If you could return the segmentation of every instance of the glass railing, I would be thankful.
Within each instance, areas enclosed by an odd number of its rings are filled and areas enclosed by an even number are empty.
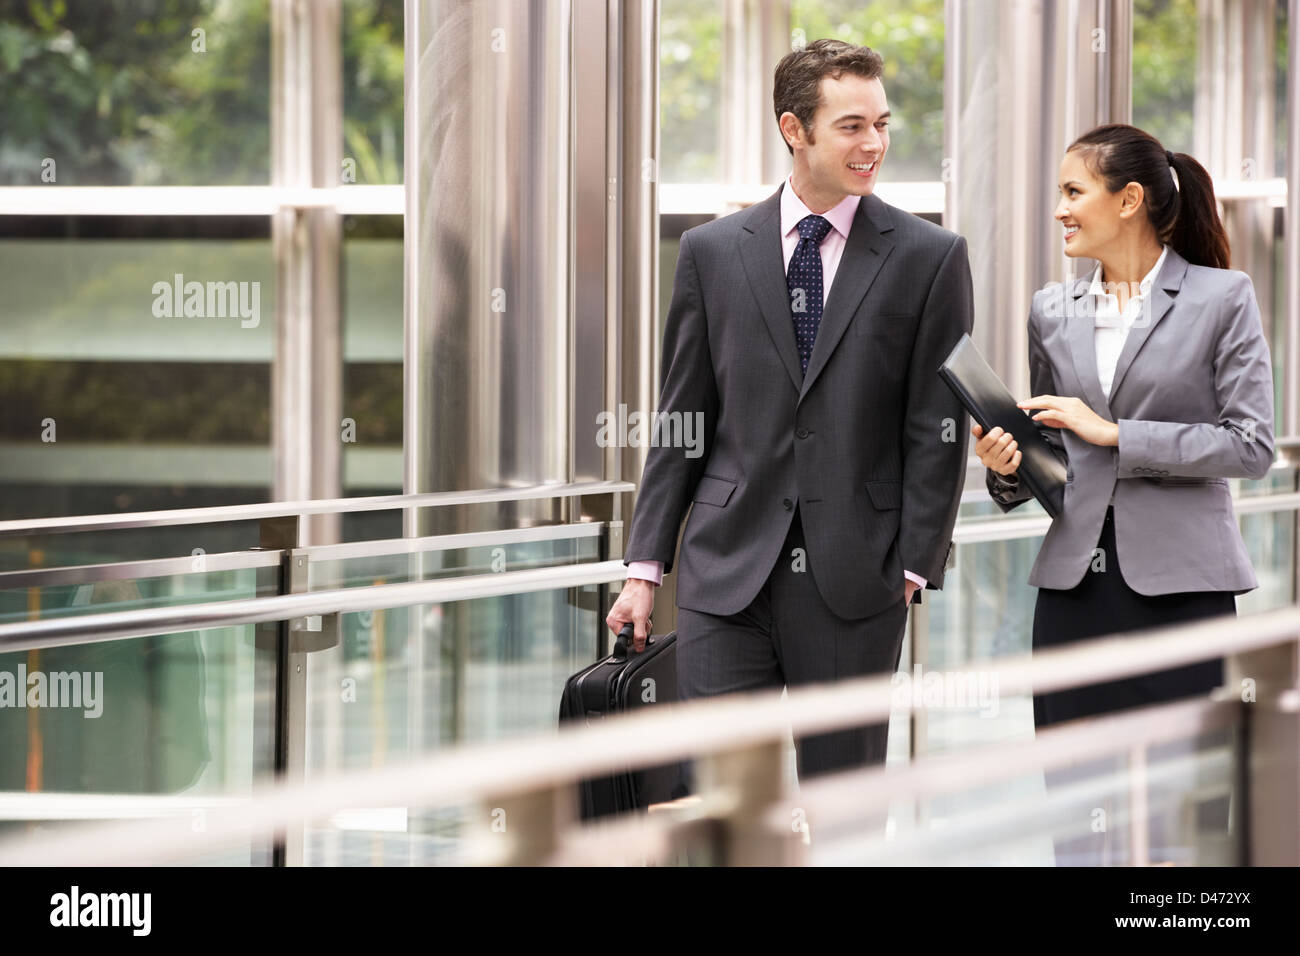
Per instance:
[[[885,828],[874,821],[821,828],[811,848],[811,862],[820,865],[1014,866],[1242,866],[1242,811],[1236,762],[1242,758],[1239,726],[1160,743],[1138,751],[1114,753],[986,784],[894,802]]]
[[[620,561],[578,561],[565,554],[565,563],[371,587],[334,589],[241,602],[218,602],[171,609],[171,617],[192,616],[196,631],[167,630],[169,618],[129,628],[158,631],[146,636],[9,653],[5,664],[59,686],[57,697],[34,700],[29,708],[0,710],[1,757],[0,836],[46,838],[87,819],[191,813],[198,827],[214,808],[247,798],[255,782],[286,773],[303,780],[340,771],[380,768],[465,742],[503,739],[554,729],[564,679],[596,658],[604,626],[599,597],[625,571]],[[432,862],[437,850],[467,819],[453,807],[424,814],[381,808],[352,810],[303,835],[300,861],[311,864],[370,861]],[[339,643],[309,653],[278,647],[274,639],[287,624],[286,600],[308,617],[338,617]],[[201,854],[182,862],[268,863],[277,848],[252,842],[216,857]],[[141,619],[138,610],[84,618],[87,639],[101,635],[104,625]],[[43,622],[0,626],[0,646],[13,646]],[[296,769],[284,757],[299,732],[305,737],[305,755]],[[304,696],[297,699],[283,686],[305,670]],[[285,727],[275,713],[296,710],[306,716]],[[529,561],[541,560],[536,541],[528,541]],[[387,832],[401,832],[398,858]],[[218,626],[222,620],[250,618],[242,625]]]
[[[206,554],[56,568],[37,566],[0,573],[0,672],[89,675],[81,707],[0,709],[0,829],[50,828],[56,819],[34,820],[37,792],[69,799],[110,795],[185,799],[196,815],[210,802],[244,798],[259,779],[296,774],[301,779],[380,768],[467,743],[501,740],[554,729],[562,680],[604,652],[604,614],[613,600],[607,583],[621,581],[617,561],[607,581],[583,586],[505,591],[473,599],[409,600],[391,588],[515,579],[520,572],[582,570],[614,556],[609,523],[582,521],[435,536]],[[1032,503],[1007,516],[971,493],[957,525],[955,559],[942,592],[929,592],[911,617],[902,665],[927,672],[968,670],[1029,652],[1034,592],[1026,581],[1044,529]],[[467,818],[461,807],[416,811],[380,807],[352,812],[306,834],[295,859],[308,863],[442,860]],[[1032,705],[1027,695],[1000,695],[994,707],[897,713],[891,723],[890,764],[905,764],[917,757],[1034,739]],[[1280,465],[1267,480],[1238,487],[1240,521],[1261,581],[1241,614],[1291,603],[1294,577],[1295,471]],[[185,614],[173,628],[83,644],[76,629],[95,626],[103,613]],[[334,611],[255,615],[259,601],[341,594]],[[971,799],[1014,802],[1045,787],[1041,774],[994,784]],[[248,845],[231,862],[283,860],[285,848]],[[4,652],[6,628],[39,624],[19,650]],[[248,613],[239,621],[215,626],[210,615],[239,606]],[[934,808],[891,815],[893,828],[934,814]],[[126,812],[111,801],[92,811],[69,806],[74,814]],[[1018,862],[1039,859],[1026,850]]]
[[[982,663],[1029,653],[1037,591],[1027,581],[1047,528],[1047,516],[1035,500],[1003,514],[983,491],[983,471],[971,472],[956,529],[953,567],[946,573],[943,591],[926,591],[923,609],[913,610],[903,659],[914,673],[933,673],[980,667]],[[1240,526],[1260,587],[1237,598],[1238,614],[1243,616],[1289,605],[1295,600],[1295,553],[1297,468],[1281,462],[1263,479],[1255,481],[1230,480]],[[891,760],[899,764],[920,753],[937,753],[1006,740],[1031,739],[1034,729],[1032,699],[1028,696],[1001,700],[995,713],[981,712],[975,720],[969,712],[933,711],[923,714],[909,725],[910,735],[891,732]]]
[[[602,644],[605,584],[547,593],[502,594],[477,601],[376,607],[339,613],[201,627],[184,617],[185,629],[159,627],[157,615],[207,615],[274,596],[348,592],[529,570],[575,568],[600,562],[612,548],[609,522],[586,520],[450,534],[291,548],[293,532],[278,549],[257,545],[264,521],[301,518],[290,504],[176,511],[160,526],[157,513],[0,523],[14,568],[0,573],[0,630],[36,624],[42,636],[16,644],[0,636],[0,695],[33,682],[30,699],[0,707],[0,832],[50,830],[64,813],[68,821],[148,811],[151,799],[189,807],[199,824],[205,806],[246,798],[254,780],[317,768],[373,766],[458,741],[522,732],[555,722],[558,680],[594,659]],[[309,503],[313,511],[437,506],[470,511],[487,512],[521,500],[630,492],[628,483],[603,482],[446,495],[402,496]],[[169,555],[194,538],[177,532],[195,526],[226,533],[236,525],[253,533],[244,551]],[[105,641],[91,636],[106,613],[121,619],[152,614],[153,627]],[[98,537],[97,548],[66,547],[57,567],[50,547],[20,553],[35,538],[60,544],[88,534]],[[225,862],[269,863],[273,848],[249,845]],[[112,562],[94,559],[122,553],[151,556]]]

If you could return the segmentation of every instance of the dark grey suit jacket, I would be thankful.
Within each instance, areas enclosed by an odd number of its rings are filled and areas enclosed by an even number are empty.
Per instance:
[[[798,501],[813,577],[826,604],[839,616],[857,620],[903,600],[905,567],[941,588],[963,482],[968,430],[965,412],[936,372],[960,336],[972,328],[972,290],[965,239],[868,196],[861,200],[829,293],[806,375],[800,371],[782,249],[779,190],[761,204],[686,231],[682,238],[663,344],[660,412],[703,413],[704,453],[692,458],[681,448],[653,447],[646,461],[624,560],[659,560],[671,571],[680,522],[693,503],[682,541],[677,597],[679,606],[723,616],[743,610],[758,593],[778,557]]]
[[[1105,515],[1113,495],[1116,546],[1124,580],[1132,589],[1147,595],[1213,590],[1241,592],[1258,586],[1235,518],[1227,478],[1263,478],[1274,461],[1272,367],[1251,280],[1243,272],[1192,265],[1170,248],[1140,315],[1121,349],[1109,397],[1102,392],[1094,345],[1096,297],[1088,294],[1089,278],[1080,278],[1068,287],[1053,282],[1033,297],[1028,328],[1032,392],[1080,398],[1102,417],[1119,423],[1119,447],[1091,445],[1069,430],[1039,429],[1069,462],[1063,512],[1052,523],[1028,579],[1031,585],[1059,590],[1077,586],[1092,563]],[[1024,489],[1011,490],[990,470],[986,472],[989,491],[1004,512],[1030,497]]]

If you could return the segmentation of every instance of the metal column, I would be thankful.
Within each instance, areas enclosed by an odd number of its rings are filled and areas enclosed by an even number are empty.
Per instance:
[[[567,480],[570,464],[569,379],[570,373],[572,224],[571,1],[557,0],[524,4],[505,0],[409,0],[408,33],[406,292],[405,492],[415,493]],[[469,530],[473,517],[449,509],[416,522],[407,532],[425,534]],[[556,513],[551,502],[502,509],[502,515],[547,519]]]
[[[277,327],[272,389],[273,399],[274,499],[283,501],[341,496],[341,451],[342,355],[340,328],[341,227],[339,214],[332,208],[305,210],[282,208],[271,220],[277,278]],[[272,4],[272,178],[275,186],[332,187],[341,183],[342,137],[341,21],[339,0],[323,0],[308,4],[279,0]],[[338,516],[314,516],[304,525],[304,545],[338,541]]]

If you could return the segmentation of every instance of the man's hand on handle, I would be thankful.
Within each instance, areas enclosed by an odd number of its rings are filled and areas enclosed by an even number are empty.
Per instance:
[[[637,578],[628,578],[606,619],[607,626],[616,637],[624,624],[630,621],[634,624],[634,637],[632,649],[639,653],[644,649],[650,630],[650,620],[653,608],[655,585],[649,581]]]

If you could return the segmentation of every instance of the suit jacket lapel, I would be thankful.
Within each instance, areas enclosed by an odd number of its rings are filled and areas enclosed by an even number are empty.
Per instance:
[[[797,392],[802,386],[802,375],[794,333],[788,287],[785,279],[784,258],[780,232],[780,188],[775,194],[752,208],[751,213],[742,224],[740,255],[744,271],[774,345]]]
[[[1177,293],[1189,264],[1170,247],[1159,275],[1155,277],[1149,299],[1143,308],[1143,313],[1130,329],[1118,359],[1111,389],[1112,400],[1118,391],[1129,368],[1155,328],[1168,312],[1173,302],[1172,296]]]
[[[861,302],[894,247],[892,240],[886,235],[893,229],[888,207],[875,195],[867,195],[860,200],[823,312],[806,374],[802,383],[801,398],[807,394],[839,342]],[[788,317],[787,325],[793,326],[793,317]]]
[[[1064,294],[1070,297],[1073,303],[1068,312],[1068,339],[1076,373],[1084,392],[1084,397],[1091,408],[1099,414],[1111,420],[1109,405],[1101,387],[1096,359],[1095,330],[1096,297],[1087,292],[1090,282],[1090,278],[1078,278]]]

